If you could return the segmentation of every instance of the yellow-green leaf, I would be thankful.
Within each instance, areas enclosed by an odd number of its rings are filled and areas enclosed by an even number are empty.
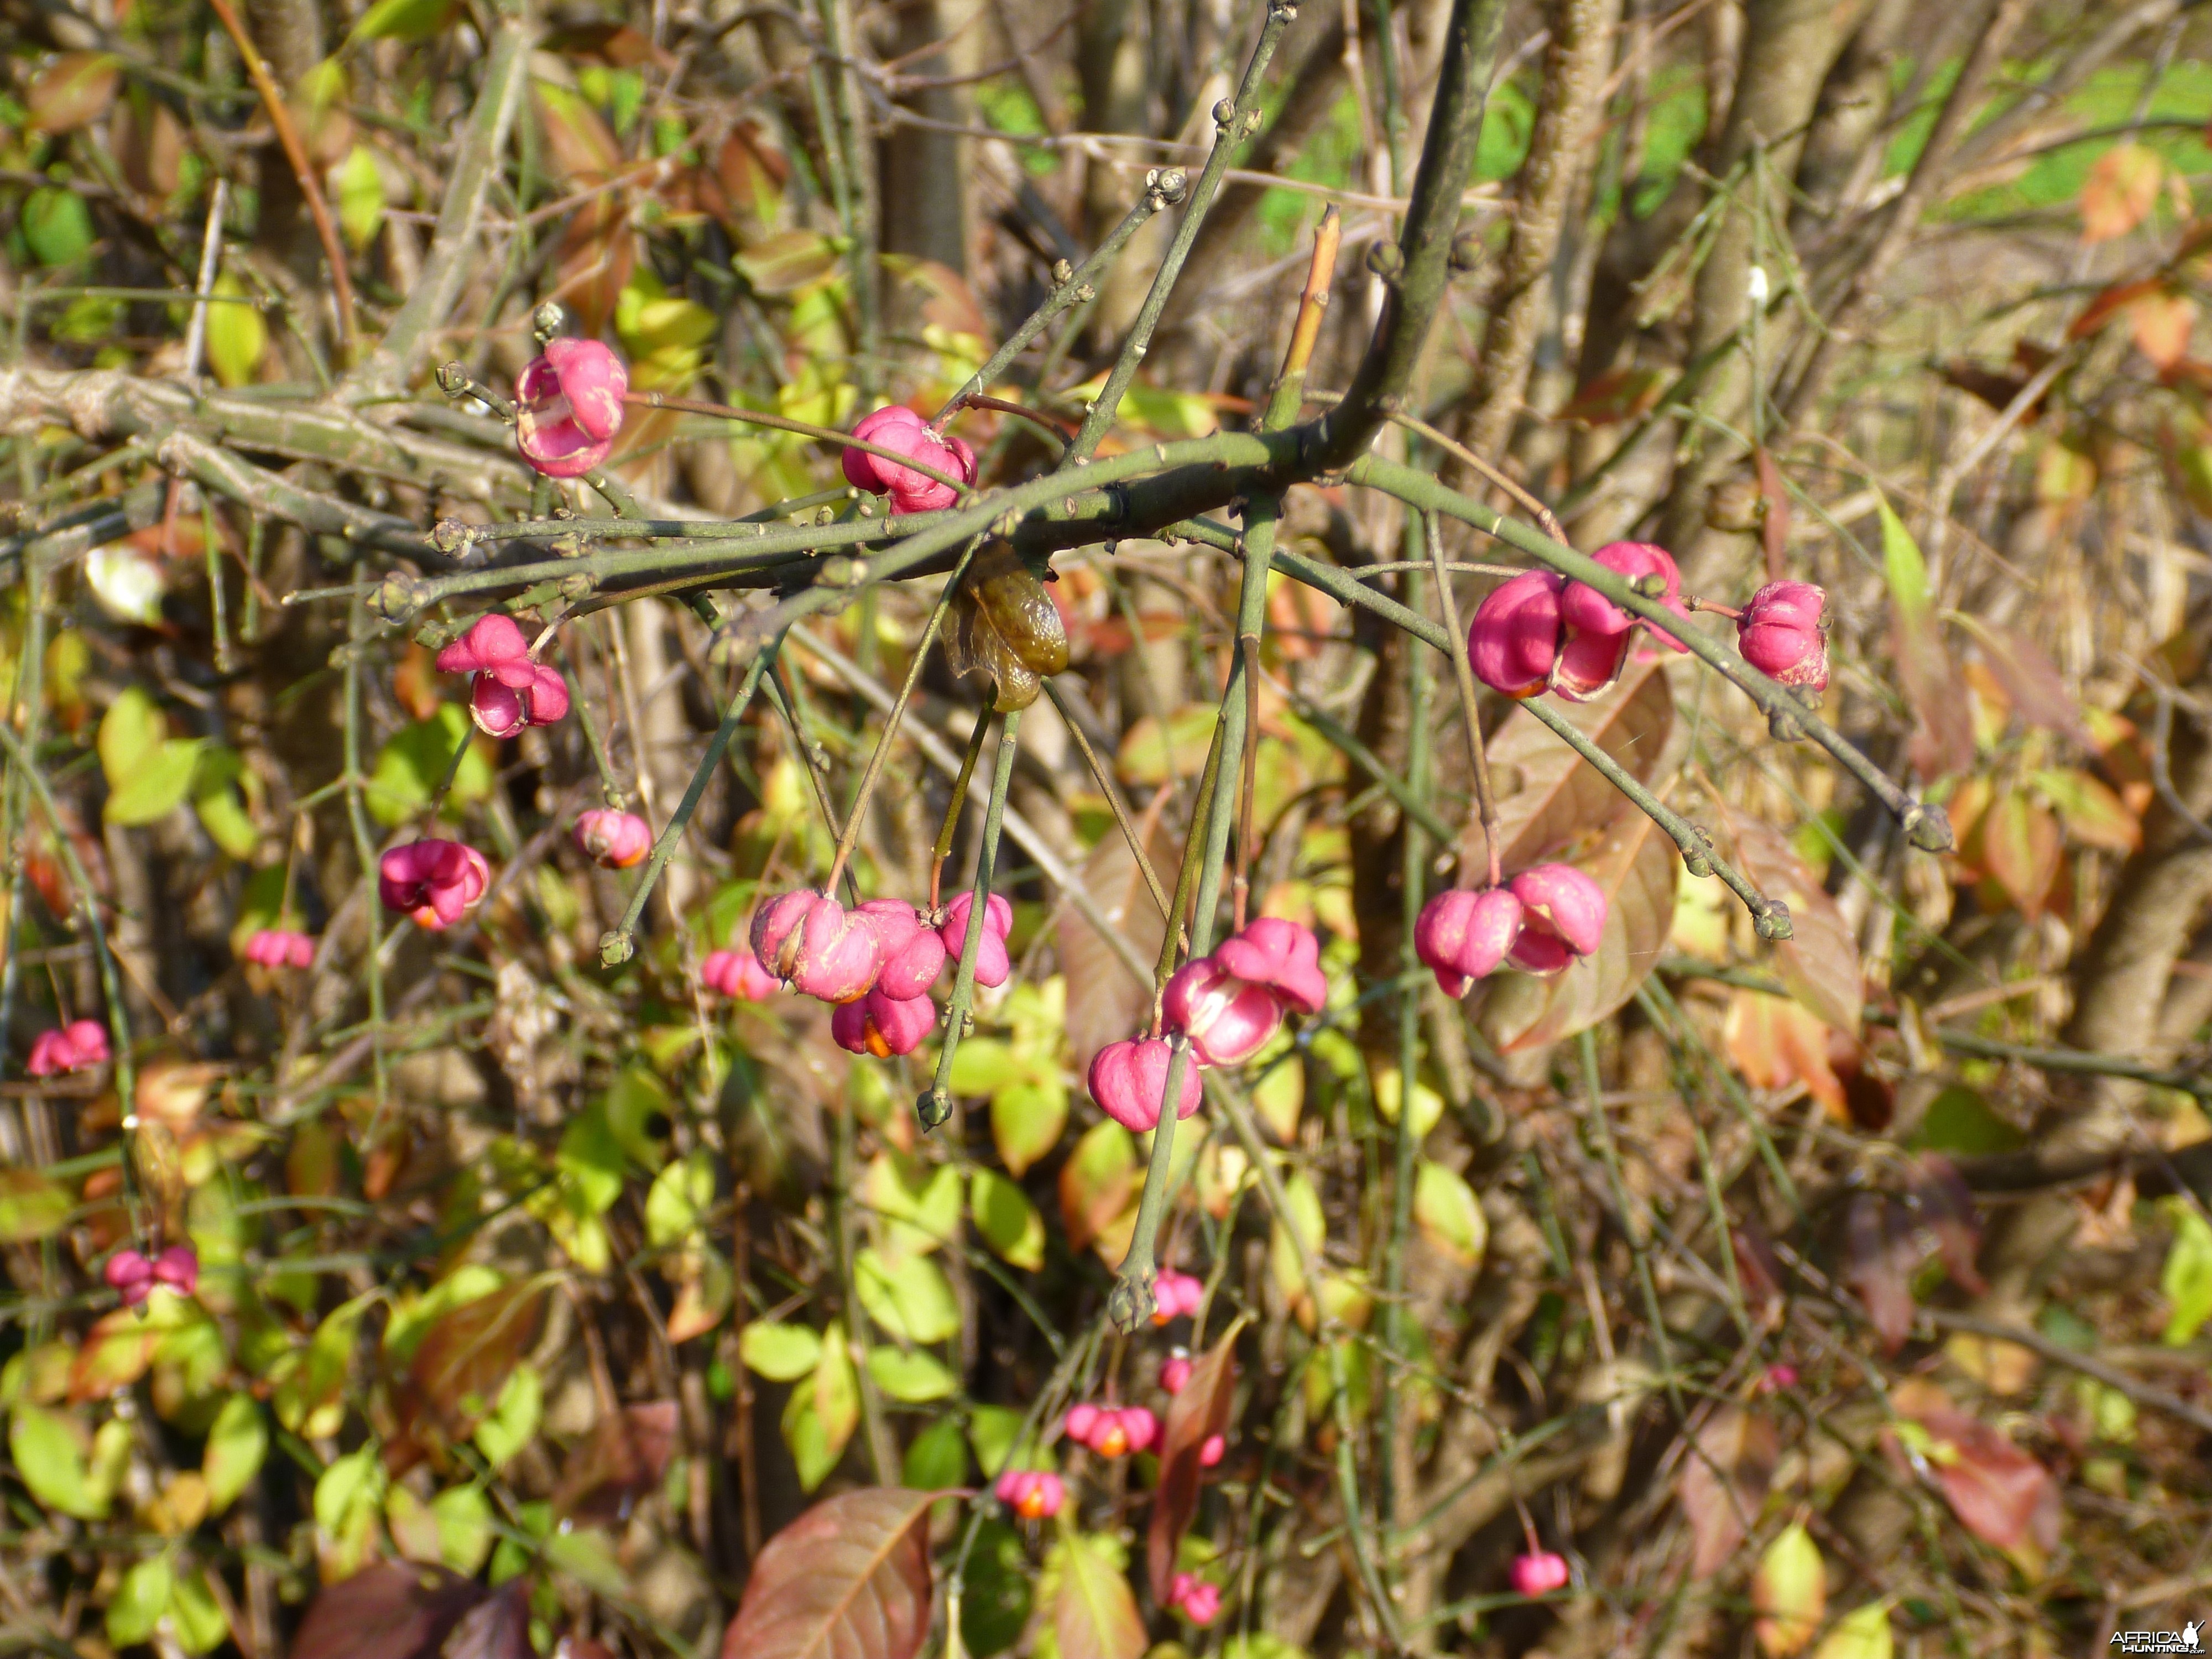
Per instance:
[[[355,145],[333,173],[339,222],[349,243],[357,251],[365,250],[374,240],[384,222],[386,198],[382,177],[372,151],[366,145]]]
[[[224,303],[208,306],[205,341],[208,365],[221,383],[229,388],[251,383],[265,352],[268,342],[267,325],[257,307],[240,303]],[[239,299],[246,298],[246,289],[236,277],[226,273],[218,276],[210,292]]]

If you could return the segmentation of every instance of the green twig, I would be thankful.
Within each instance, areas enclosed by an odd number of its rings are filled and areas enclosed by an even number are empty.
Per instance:
[[[917,1102],[917,1113],[925,1128],[933,1130],[951,1116],[951,1083],[955,1055],[970,1016],[975,978],[1002,823],[1017,753],[1017,736],[1021,710],[1007,710],[1002,719],[992,792],[988,801],[967,927],[958,967],[945,1016],[945,1028],[933,1085]]]

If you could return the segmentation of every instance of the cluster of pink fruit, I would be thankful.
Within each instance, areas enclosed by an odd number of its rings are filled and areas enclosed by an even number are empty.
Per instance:
[[[977,459],[969,447],[957,437],[942,435],[908,406],[892,405],[874,410],[853,428],[854,437],[908,457],[940,474],[972,484],[976,475]],[[842,468],[848,483],[872,494],[888,496],[895,511],[903,514],[950,507],[957,499],[957,492],[946,484],[913,468],[862,450],[848,448],[842,452]]]
[[[1278,918],[1262,917],[1225,940],[1209,955],[1187,963],[1167,983],[1160,1001],[1160,1035],[1140,1035],[1107,1045],[1095,1055],[1087,1078],[1092,1098],[1117,1122],[1138,1133],[1155,1127],[1163,1111],[1174,1035],[1187,1038],[1195,1065],[1186,1066],[1176,1105],[1179,1119],[1191,1116],[1203,1097],[1199,1067],[1242,1065],[1273,1037],[1289,1009],[1317,1014],[1326,1004],[1327,983],[1318,964],[1319,944],[1310,928]]]
[[[167,1286],[185,1297],[195,1294],[200,1272],[196,1249],[187,1243],[170,1247],[151,1259],[135,1249],[123,1248],[109,1259],[103,1273],[107,1284],[119,1293],[123,1306],[134,1309],[146,1303],[156,1285]]]
[[[1444,994],[1455,998],[1464,995],[1471,981],[1486,977],[1505,963],[1537,976],[1556,973],[1597,950],[1603,938],[1608,904],[1602,890],[1589,875],[1567,864],[1542,864],[1522,872],[1503,886],[1476,890],[1455,888],[1429,901],[1418,919],[1414,939],[1417,956],[1433,972]]]
[[[470,704],[471,719],[479,729],[496,739],[514,736],[527,726],[553,725],[566,716],[571,698],[564,679],[557,671],[534,660],[528,640],[514,619],[499,612],[488,612],[479,617],[459,639],[442,648],[435,660],[440,672],[471,674]]]
[[[1066,1438],[1109,1462],[1150,1450],[1161,1437],[1158,1416],[1146,1407],[1084,1402],[1071,1407],[1061,1423]],[[1055,1516],[1066,1501],[1066,1489],[1061,1476],[1048,1470],[1008,1468],[994,1483],[994,1494],[1019,1518],[1034,1521]],[[1157,1277],[1153,1323],[1163,1327],[1182,1315],[1194,1313],[1204,1299],[1204,1285],[1193,1275],[1166,1269]],[[1200,1626],[1209,1625],[1219,1613],[1219,1588],[1190,1573],[1177,1573],[1170,1582],[1165,1604]],[[1161,1384],[1170,1395],[1179,1394],[1191,1376],[1191,1361],[1180,1350],[1162,1366]],[[1225,1437],[1216,1433],[1201,1443],[1198,1460],[1203,1468],[1218,1465],[1225,1454]]]
[[[245,946],[242,953],[246,963],[268,969],[306,969],[312,964],[317,946],[311,935],[284,929],[262,929],[254,933]]]
[[[1622,608],[1594,588],[1548,570],[1531,570],[1508,580],[1484,599],[1469,628],[1468,656],[1476,678],[1510,697],[1528,698],[1552,690],[1573,701],[1587,701],[1613,684],[1621,672],[1634,631],[1641,624],[1672,649],[1683,650],[1678,640]],[[1827,671],[1822,589],[1806,582],[1778,581],[1760,588],[1743,611],[1703,604],[1737,622],[1740,650],[1748,662],[1784,685],[1816,691],[1826,688]],[[1600,549],[1592,558],[1686,620],[1678,568],[1668,551],[1654,544],[1620,541]]]
[[[961,893],[939,913],[925,914],[903,899],[867,900],[848,912],[827,893],[799,889],[780,895],[756,911],[749,932],[750,952],[714,951],[702,966],[702,981],[724,995],[758,1001],[781,985],[833,1005],[832,1037],[848,1051],[884,1058],[913,1052],[935,1026],[938,1012],[928,994],[947,963],[962,961],[973,908],[972,894]],[[987,898],[974,975],[976,984],[989,988],[1003,984],[1012,971],[1006,940],[1013,920],[1010,902],[994,893]]]
[[[98,1021],[81,1018],[59,1028],[43,1032],[33,1041],[26,1069],[35,1079],[90,1070],[107,1062],[111,1057],[108,1033]]]

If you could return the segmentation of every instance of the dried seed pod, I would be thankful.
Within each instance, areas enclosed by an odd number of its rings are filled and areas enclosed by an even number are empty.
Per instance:
[[[994,707],[1001,712],[1029,707],[1040,693],[1042,678],[1066,670],[1069,647],[1059,613],[1044,586],[1007,544],[1000,544],[981,553],[971,564],[949,616],[945,635],[948,659],[957,673],[987,672],[995,683]]]

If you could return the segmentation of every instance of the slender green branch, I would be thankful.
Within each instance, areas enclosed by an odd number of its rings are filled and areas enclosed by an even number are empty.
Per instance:
[[[987,708],[978,710],[960,765],[952,782],[945,812],[933,848],[927,908],[933,913],[939,908],[942,869],[951,853],[952,842],[964,808],[970,783],[990,726],[990,710]]]
[[[948,1004],[938,1067],[933,1085],[917,1102],[917,1113],[926,1129],[934,1130],[951,1116],[951,1082],[955,1056],[971,1013],[975,977],[1004,816],[1014,768],[1020,709],[1012,709],[1003,714],[992,793],[988,799],[965,937],[952,993]]]
[[[711,738],[680,802],[658,837],[618,925],[601,938],[601,963],[611,968],[629,960],[635,953],[635,931],[652,890],[689,823],[763,678],[779,653],[781,639],[755,657],[717,729]]]
[[[1485,839],[1487,884],[1494,889],[1503,882],[1500,820],[1485,747],[1479,702],[1468,653],[1461,648],[1462,630],[1455,598],[1444,553],[1439,519],[1432,513],[1425,515],[1424,525],[1433,567],[1445,632],[1444,655],[1453,666],[1455,685],[1459,697],[1478,806],[1478,817]]]
[[[367,946],[363,964],[370,1009],[372,1066],[379,1111],[386,1099],[386,1060],[384,1045],[386,1013],[383,957],[382,907],[375,894],[380,875],[375,839],[367,816],[362,737],[366,714],[362,706],[362,660],[371,629],[368,610],[361,593],[355,593],[349,606],[349,645],[343,665],[343,739],[344,793],[349,823],[364,885]]]

